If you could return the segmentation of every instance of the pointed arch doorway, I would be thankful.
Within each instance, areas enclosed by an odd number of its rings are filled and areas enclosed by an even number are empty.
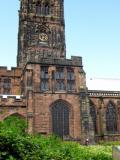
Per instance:
[[[70,115],[69,111],[69,107],[68,104],[61,100],[59,100],[52,104],[52,108],[51,113],[52,111],[51,115],[52,113],[52,133],[62,138],[67,137],[65,136],[69,136],[69,113]]]

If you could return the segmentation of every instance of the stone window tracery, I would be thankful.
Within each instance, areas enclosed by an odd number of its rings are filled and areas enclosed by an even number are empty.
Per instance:
[[[75,90],[75,84],[74,71],[72,68],[67,68],[67,91],[71,91]]]
[[[65,90],[64,77],[64,68],[60,67],[62,68],[56,68],[56,72],[55,76],[56,80],[56,90]]]
[[[45,15],[49,15],[50,11],[50,8],[48,3],[46,3],[45,6],[45,13],[44,11]]]
[[[109,133],[116,133],[117,131],[117,114],[115,106],[110,102],[108,105],[106,113],[106,131]]]
[[[50,6],[48,2],[46,3],[41,3],[39,0],[36,4],[36,14],[41,15],[49,15],[50,13]]]
[[[55,102],[52,106],[52,111],[51,109],[52,117],[52,130],[54,134],[61,137],[62,138],[66,137],[64,136],[69,136],[69,117],[70,113],[69,106],[65,103],[63,102],[65,101],[59,101]]]

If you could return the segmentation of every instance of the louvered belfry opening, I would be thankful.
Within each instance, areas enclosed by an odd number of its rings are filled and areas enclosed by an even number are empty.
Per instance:
[[[60,101],[55,102],[52,106],[52,128],[53,134],[54,134],[62,138],[67,137],[65,136],[69,136],[69,106],[64,102],[60,100]]]

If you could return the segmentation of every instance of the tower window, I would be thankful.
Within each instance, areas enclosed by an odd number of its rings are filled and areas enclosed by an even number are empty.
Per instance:
[[[64,69],[62,68],[57,68],[56,71],[56,79],[62,79],[60,80],[64,79]]]
[[[69,91],[73,91],[74,89],[74,81],[68,81],[67,84],[67,90]]]
[[[48,67],[41,67],[41,79],[48,79]]]
[[[36,7],[36,14],[40,14],[38,15],[42,14],[42,7],[40,3],[41,2],[37,2]]]
[[[69,68],[67,70],[67,80],[74,80],[74,73],[73,69]]]
[[[62,68],[56,68],[56,76],[55,74],[56,82],[56,90],[65,90],[64,77],[64,68],[60,67]]]
[[[65,89],[64,86],[64,81],[57,81],[56,84],[56,90],[64,90]]]
[[[41,88],[40,86],[41,90],[41,91],[45,91],[49,89],[49,85],[48,81],[49,81],[48,71],[48,67],[44,66],[42,66],[41,69]]]
[[[72,91],[75,90],[75,83],[74,74],[74,70],[71,68],[67,68],[67,89],[68,91]]]
[[[50,13],[49,9],[50,11],[49,4],[47,4],[46,3],[45,8],[44,12],[45,10],[45,15],[49,15],[49,11]]]
[[[38,1],[36,4],[36,14],[41,15],[49,15],[50,13],[50,8],[48,3],[44,4],[42,4]]]
[[[28,11],[29,13],[32,12],[32,0],[28,0]]]
[[[42,79],[41,84],[41,91],[45,91],[48,90],[48,81],[46,80],[43,81]]]

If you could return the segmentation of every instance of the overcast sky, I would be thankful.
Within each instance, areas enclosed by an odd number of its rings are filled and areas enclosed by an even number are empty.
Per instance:
[[[120,0],[73,0],[75,1],[69,0],[65,0],[65,9],[66,31],[66,36],[67,56],[69,59],[71,55],[82,56],[83,58],[83,62],[84,68],[88,78],[96,77],[99,78],[120,78]],[[5,66],[7,65],[10,69],[10,66],[16,66],[17,44],[18,22],[18,18],[19,0],[6,0],[1,1],[0,8],[0,65]]]

